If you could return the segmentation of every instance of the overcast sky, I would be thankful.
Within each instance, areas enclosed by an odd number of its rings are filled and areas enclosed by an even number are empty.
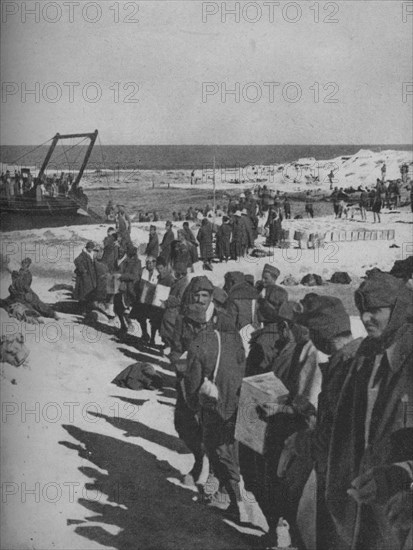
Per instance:
[[[102,144],[404,144],[412,141],[412,80],[412,16],[402,11],[411,9],[411,3],[395,1],[281,2],[268,6],[266,2],[239,2],[239,22],[234,15],[222,13],[221,2],[176,1],[129,2],[59,2],[44,1],[2,2],[1,63],[2,67],[1,144],[38,144],[55,134],[99,130]],[[224,94],[238,86],[239,94]],[[226,2],[227,9],[236,7],[236,2]],[[37,6],[37,14],[24,13]],[[326,18],[337,22],[322,22]],[[27,93],[37,88],[36,94]]]

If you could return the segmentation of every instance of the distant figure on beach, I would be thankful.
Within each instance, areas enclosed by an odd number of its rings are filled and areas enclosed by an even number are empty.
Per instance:
[[[15,191],[13,182],[9,172],[7,169],[6,174],[5,180],[6,188],[6,195],[7,199],[14,199]]]
[[[200,244],[200,255],[203,262],[203,269],[212,270],[211,262],[213,258],[213,229],[212,224],[207,220],[209,219],[204,218],[201,223],[201,227],[198,232],[197,239]]]
[[[43,197],[48,195],[47,191],[46,193],[46,188],[43,182],[39,182],[36,187],[36,199],[39,203],[40,202],[43,200]]]
[[[199,259],[198,254],[198,241],[197,241],[195,236],[191,229],[189,228],[189,224],[186,220],[183,224],[183,229],[187,241],[190,245],[192,264],[196,263]]]
[[[403,163],[400,168],[401,178],[401,179],[404,184],[407,183],[408,177],[409,167],[407,163]]]
[[[109,200],[105,210],[106,220],[109,222],[114,222],[116,218],[116,211],[112,200]]]
[[[6,301],[10,303],[18,302],[28,306],[44,317],[57,319],[57,314],[51,307],[42,302],[37,294],[31,289],[32,279],[32,275],[30,270],[30,266],[32,262],[30,258],[25,258],[21,263],[21,267],[19,271],[12,271],[12,283],[9,288],[10,297]]]
[[[78,300],[83,312],[86,312],[90,307],[94,299],[94,293],[97,286],[97,280],[95,266],[94,262],[95,258],[95,251],[99,250],[98,246],[93,241],[89,241],[80,255],[74,259],[76,280],[73,296],[74,300]]]
[[[173,241],[171,248],[171,262],[172,268],[175,272],[177,265],[181,266],[185,266],[185,269],[189,269],[193,272],[193,260],[192,262],[193,255],[191,250],[192,246],[188,241],[186,237],[186,232],[182,229],[178,229],[177,234],[177,240]],[[188,272],[185,270],[185,274]]]
[[[328,175],[328,177],[330,185],[330,190],[334,189],[333,188],[334,172],[332,169]]]
[[[193,206],[190,206],[187,211],[187,213],[185,217],[187,221],[193,221],[195,218],[195,213],[192,207]]]
[[[307,217],[309,217],[313,218],[314,216],[313,204],[313,200],[311,196],[310,191],[307,191],[305,201],[305,211],[307,215]]]
[[[380,193],[377,189],[372,207],[372,208],[374,219],[373,223],[376,223],[376,220],[379,224],[381,222],[380,215],[380,213],[382,205],[382,198]]]
[[[269,234],[265,243],[270,246],[279,246],[282,239],[282,220],[281,209],[274,207],[270,207],[268,214],[268,218],[265,227],[269,229]]]
[[[220,262],[225,261],[227,262],[230,256],[230,246],[232,233],[232,229],[227,216],[223,216],[222,221],[222,225],[218,227],[216,238],[216,252]]]
[[[142,333],[141,337],[144,342],[149,342],[150,339],[147,328],[147,321],[150,317],[151,305],[140,302],[140,296],[142,295],[142,291],[145,285],[145,281],[153,285],[156,285],[158,281],[158,272],[156,268],[156,258],[149,255],[146,259],[145,269],[142,269],[139,293],[139,300],[135,300],[130,313],[129,317],[138,321],[140,325]]]
[[[160,247],[161,250],[160,255],[166,261],[166,265],[170,263],[171,249],[171,243],[175,240],[175,236],[172,227],[172,222],[168,220],[165,225],[166,231],[161,242]]]
[[[148,256],[158,257],[159,253],[159,239],[156,230],[156,226],[152,225],[151,224],[149,231],[149,241],[147,245],[145,250],[145,254]]]
[[[331,195],[331,199],[333,203],[333,207],[335,218],[338,218],[339,210],[339,196],[338,198],[339,192],[337,187],[335,187],[333,192]]]
[[[117,230],[119,243],[123,254],[127,252],[126,251],[127,245],[131,243],[131,221],[129,216],[126,212],[124,205],[117,205],[116,222],[116,228]]]
[[[130,322],[129,318],[126,313],[126,310],[134,304],[139,294],[139,284],[142,272],[141,263],[137,255],[137,248],[130,243],[127,248],[127,255],[126,259],[122,261],[120,272],[120,281],[119,292],[115,295],[114,304],[114,311],[120,321],[121,327],[120,329],[121,333],[126,333]]]
[[[364,189],[362,189],[360,197],[359,204],[362,221],[366,221],[367,219],[366,214],[367,206],[368,208],[369,199],[367,191]]]
[[[285,195],[284,198],[283,208],[284,208],[285,219],[291,219],[291,204],[287,195]]]
[[[386,178],[386,174],[387,168],[385,163],[384,162],[381,168],[381,169],[382,180],[383,184]]]
[[[103,251],[102,260],[108,267],[109,273],[114,273],[117,268],[117,264],[119,253],[119,244],[117,240],[117,235],[116,231],[114,227],[109,227],[107,231],[107,235],[104,239],[103,244]]]

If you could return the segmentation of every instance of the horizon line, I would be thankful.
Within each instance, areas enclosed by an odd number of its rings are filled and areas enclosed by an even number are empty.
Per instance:
[[[190,144],[186,143],[182,144],[170,144],[166,143],[160,144],[144,144],[122,143],[112,143],[108,144],[100,144],[100,146],[116,146],[123,147],[121,146],[151,147],[283,147],[287,146],[300,147],[322,147],[359,146],[387,146],[385,147],[394,146],[407,146],[413,149],[413,144],[409,143],[341,143],[333,144],[329,143],[315,144],[314,143],[306,144],[289,143],[277,144],[272,143],[268,144],[195,144]],[[39,146],[38,144],[0,144],[0,147],[28,147]],[[46,141],[43,146],[48,146]]]

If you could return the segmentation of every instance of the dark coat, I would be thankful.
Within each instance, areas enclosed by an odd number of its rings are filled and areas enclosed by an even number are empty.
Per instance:
[[[145,250],[145,254],[148,256],[152,256],[156,259],[159,255],[159,239],[157,233],[155,233],[149,235],[149,241]]]
[[[247,238],[246,227],[238,216],[234,216],[233,221],[232,231],[231,254],[234,259],[235,259],[242,255],[247,244]]]
[[[166,273],[162,278],[161,275],[158,275],[158,284],[169,287],[171,287],[174,285],[175,281],[175,279],[172,273],[168,272],[166,272]]]
[[[171,228],[166,231],[164,235],[160,246],[161,250],[160,255],[161,256],[168,262],[170,261],[171,249],[171,245],[175,238],[174,234]]]
[[[234,331],[232,322],[229,320],[228,324],[221,323],[219,330],[211,323],[196,336],[189,346],[188,354],[187,369],[184,376],[184,381],[188,405],[194,410],[200,410],[198,392],[203,382],[205,377],[212,379],[218,356],[218,340],[215,330],[219,331],[221,340],[221,353],[216,380],[219,393],[218,403],[215,410],[223,421],[234,416],[238,406],[240,389],[245,372],[245,356],[243,344],[238,332]]]
[[[165,344],[171,345],[173,341],[175,328],[176,323],[184,292],[189,282],[187,277],[182,277],[174,282],[173,286],[171,288],[170,294],[165,303],[165,311],[162,320],[160,334]]]
[[[198,252],[198,242],[194,234],[189,227],[187,228],[182,228],[185,233],[186,239],[190,246],[190,251],[192,264],[196,263],[199,259]]]
[[[198,246],[198,243],[196,239],[194,234],[189,227],[187,228],[183,228],[183,230],[185,233],[185,234],[187,241],[196,247]]]
[[[102,260],[95,260],[95,266],[97,282],[95,298],[98,302],[103,302],[106,300],[107,294],[108,285],[109,271],[107,264]]]
[[[250,197],[246,202],[245,206],[248,212],[248,214],[252,222],[254,227],[256,227],[257,217],[257,202],[254,198]]]
[[[254,332],[251,337],[250,350],[247,360],[247,376],[252,376],[258,374],[262,374],[271,370],[271,366],[274,359],[278,353],[277,342],[280,337],[277,323],[266,324],[265,327]]]
[[[230,257],[230,245],[232,230],[231,226],[227,223],[223,223],[222,225],[218,227],[216,238],[217,256],[221,259]]]
[[[131,306],[139,294],[139,283],[142,271],[141,262],[137,257],[127,258],[121,263],[121,272],[120,279],[121,283],[120,287],[120,291],[124,296],[124,301],[126,306]]]
[[[391,354],[391,364],[388,370],[388,379],[384,386],[382,380],[370,423],[370,436],[366,446],[359,444],[361,429],[364,433],[365,415],[357,414],[361,393],[366,388],[370,373],[368,366],[370,357],[366,352],[365,340],[360,347],[344,383],[337,406],[330,442],[326,487],[326,495],[327,505],[332,515],[343,543],[343,548],[363,548],[363,550],[397,550],[403,547],[403,542],[396,531],[392,530],[385,512],[385,503],[359,504],[346,493],[352,481],[357,477],[374,467],[387,466],[397,463],[407,463],[412,461],[412,439],[413,417],[411,413],[413,400],[413,324],[406,323],[397,330]]]
[[[279,310],[281,305],[288,300],[288,295],[287,291],[283,288],[277,285],[271,285],[266,288],[264,298],[260,297],[258,301],[258,322],[273,322],[278,315]]]
[[[21,268],[18,272],[14,271],[12,274],[12,284],[9,288],[10,296],[7,300],[10,304],[17,302],[29,306],[42,316],[45,317],[55,317],[55,313],[52,308],[40,300],[39,296],[31,289],[32,279],[32,275],[29,269]]]
[[[106,264],[110,273],[112,273],[116,270],[117,266],[118,256],[118,252],[119,248],[116,244],[116,240],[111,234],[104,238],[103,244],[104,250],[102,258],[102,262]]]
[[[245,228],[246,242],[246,247],[251,249],[254,245],[254,231],[252,222],[248,215],[243,214],[240,219],[240,223],[242,223]]]
[[[80,255],[74,259],[76,279],[75,287],[73,296],[75,300],[83,301],[96,289],[97,283],[97,279],[94,261],[85,251],[82,251]]]
[[[207,220],[206,223],[202,223],[201,227],[198,232],[197,239],[200,244],[200,254],[201,258],[204,262],[209,261],[213,258],[213,229],[212,224]]]
[[[178,264],[184,264],[187,268],[191,268],[193,264],[193,254],[191,249],[193,246],[189,242],[173,241],[171,248],[171,260],[173,268]]]
[[[235,325],[238,331],[248,324],[253,324],[257,323],[256,308],[256,302],[259,296],[258,291],[247,282],[242,282],[235,285],[229,290],[227,304],[226,308],[229,315],[233,318]]]

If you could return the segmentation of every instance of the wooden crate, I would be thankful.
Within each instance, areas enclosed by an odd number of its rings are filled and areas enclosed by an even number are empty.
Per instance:
[[[275,410],[281,397],[288,395],[289,392],[282,382],[272,372],[245,378],[242,384],[239,405],[235,433],[235,438],[242,443],[260,454],[264,454],[266,450],[265,447],[266,438],[267,422],[261,419],[257,411],[257,407],[266,403],[273,405]]]

